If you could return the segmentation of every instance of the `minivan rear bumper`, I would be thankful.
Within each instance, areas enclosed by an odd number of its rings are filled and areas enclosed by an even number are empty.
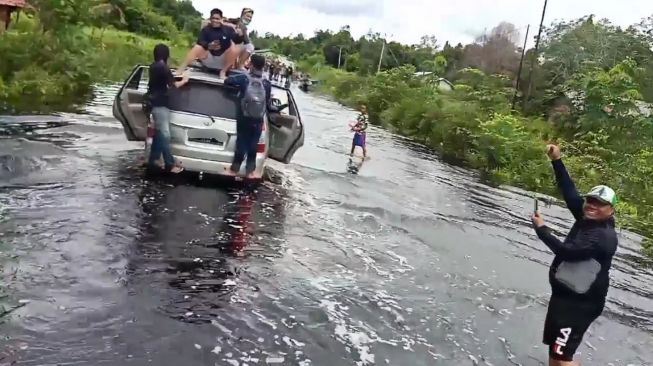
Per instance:
[[[192,172],[203,172],[208,174],[221,175],[227,175],[229,168],[230,170],[231,163],[220,162],[216,161],[198,159],[186,157],[175,153],[173,148],[173,155],[175,156],[175,160],[187,171]],[[266,159],[263,154],[257,154],[255,175],[262,176],[265,166]],[[244,162],[241,166],[240,174],[245,174],[246,162]]]

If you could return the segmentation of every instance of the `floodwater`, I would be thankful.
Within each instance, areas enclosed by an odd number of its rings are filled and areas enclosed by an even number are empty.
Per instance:
[[[552,254],[535,238],[528,219],[533,195],[514,189],[496,189],[482,184],[474,172],[445,164],[426,149],[373,127],[368,136],[371,158],[354,174],[349,174],[346,154],[351,140],[347,125],[355,113],[330,101],[294,90],[307,130],[306,143],[289,165],[271,164],[276,178],[253,191],[193,180],[147,180],[139,163],[143,145],[126,141],[118,122],[111,117],[110,104],[117,88],[103,88],[82,115],[0,117],[0,265],[2,269],[2,303],[6,309],[16,309],[0,323],[0,364],[39,365],[403,365],[543,365],[548,355],[540,340],[549,292],[547,273]],[[614,266],[606,312],[593,324],[578,352],[585,365],[653,365],[653,277],[650,263],[640,256],[637,236],[623,232]],[[542,207],[543,215],[564,234],[571,222],[571,215],[559,206]]]

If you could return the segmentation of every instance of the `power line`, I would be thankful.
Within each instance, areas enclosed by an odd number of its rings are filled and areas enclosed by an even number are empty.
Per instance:
[[[538,57],[538,53],[541,36],[547,6],[548,0],[544,0],[543,10],[542,11],[542,15],[537,37],[535,46],[534,53],[531,60],[529,78],[527,93],[526,98],[524,98],[524,106],[530,98],[532,90],[532,84],[534,69],[534,65]]]

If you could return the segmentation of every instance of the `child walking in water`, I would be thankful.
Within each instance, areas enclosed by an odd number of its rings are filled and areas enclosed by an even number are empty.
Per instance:
[[[367,158],[366,139],[366,130],[368,127],[368,117],[367,110],[365,105],[361,105],[359,111],[360,113],[355,124],[351,125],[351,130],[354,134],[350,156],[354,155],[355,149],[358,145],[362,148],[363,152],[363,158]]]

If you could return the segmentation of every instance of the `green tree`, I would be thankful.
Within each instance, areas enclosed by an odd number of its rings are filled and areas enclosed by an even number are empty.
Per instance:
[[[355,53],[348,56],[345,62],[345,67],[346,71],[351,72],[355,72],[359,71],[361,66],[360,55],[359,53]]]
[[[99,4],[97,1],[81,0],[34,0],[31,3],[35,10],[42,28],[44,32],[60,32],[70,28],[71,26],[83,24],[90,21],[91,17],[90,9]]]
[[[462,63],[464,56],[464,49],[463,44],[459,43],[454,47],[451,46],[449,42],[446,42],[443,48],[438,54],[441,55],[445,58],[446,62],[446,66],[445,70],[444,77],[450,79],[454,79],[456,72],[462,68]]]
[[[637,65],[634,77],[643,86],[641,90],[642,98],[653,102],[653,52],[645,32],[633,27],[624,30],[605,20],[595,21],[591,15],[572,21],[554,23],[544,31],[541,56],[544,62],[536,65],[535,74],[532,84],[532,99],[528,101],[529,112],[536,114],[547,113],[553,107],[554,103],[567,95],[569,91],[567,83],[582,74],[593,73],[598,69],[609,70],[629,58]],[[528,80],[526,76],[522,81],[522,93],[525,94],[528,86]],[[528,53],[528,59],[532,59],[532,49]]]
[[[354,40],[351,35],[349,26],[344,26],[336,33],[331,35],[323,44],[322,49],[326,62],[333,67],[339,67],[338,62],[343,63],[346,58],[347,54],[355,50]],[[342,56],[340,53],[342,49]]]
[[[571,78],[577,73],[597,67],[605,69],[610,69],[630,56],[639,65],[645,65],[650,63],[653,56],[650,44],[632,29],[624,30],[619,27],[614,26],[606,20],[594,21],[592,15],[572,21],[555,23],[545,30],[542,45],[542,55],[545,60],[546,71],[551,80],[552,84],[559,84]]]

